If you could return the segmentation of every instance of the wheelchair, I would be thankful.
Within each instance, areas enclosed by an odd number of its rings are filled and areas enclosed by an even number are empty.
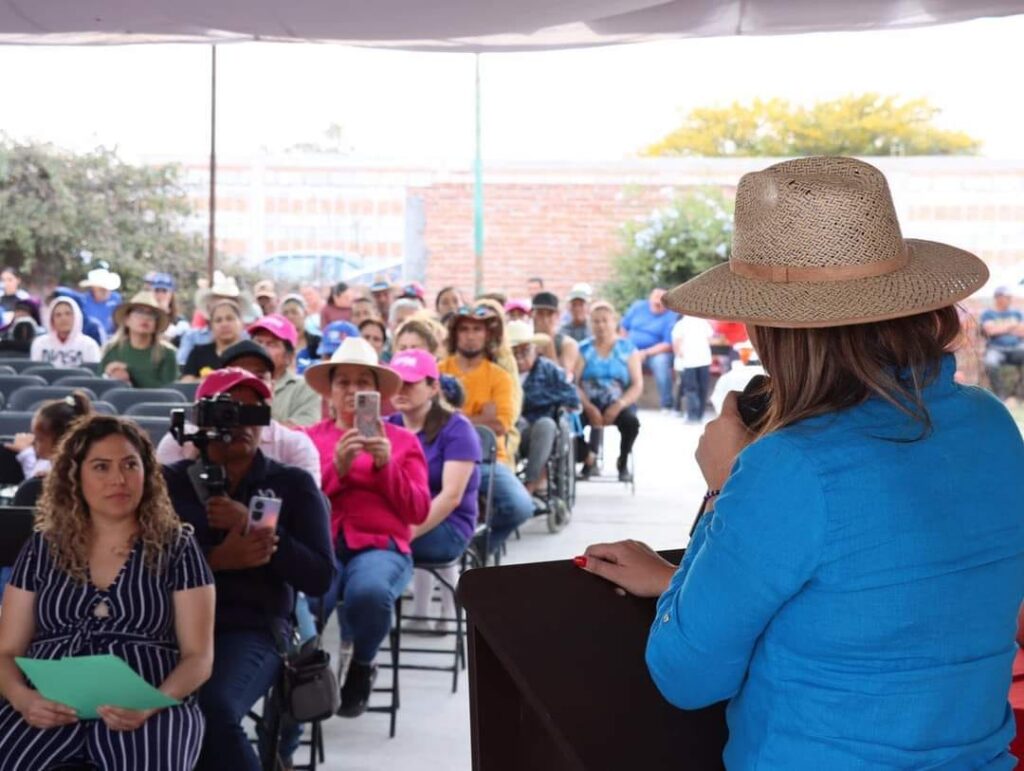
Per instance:
[[[534,517],[545,517],[549,532],[556,533],[564,529],[570,522],[575,501],[576,432],[572,413],[565,410],[559,410],[555,418],[557,427],[552,450],[545,467],[547,482],[546,487],[537,491],[533,496],[537,506]],[[526,457],[520,457],[517,461],[517,474],[522,481],[525,476]]]

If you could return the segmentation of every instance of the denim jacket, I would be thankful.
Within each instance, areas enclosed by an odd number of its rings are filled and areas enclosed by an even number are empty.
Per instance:
[[[577,409],[580,405],[576,389],[566,378],[564,371],[549,359],[538,357],[523,384],[523,404],[522,415],[530,424],[542,417],[555,417],[558,408]]]

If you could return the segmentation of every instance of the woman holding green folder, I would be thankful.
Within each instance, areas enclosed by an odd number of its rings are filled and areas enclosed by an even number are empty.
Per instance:
[[[98,414],[75,422],[59,448],[37,509],[36,530],[16,561],[0,615],[0,745],[0,771],[37,771],[68,760],[87,760],[102,770],[177,771],[195,766],[205,723],[192,695],[209,676],[212,667],[214,600],[213,577],[189,527],[182,524],[173,510],[149,438],[130,421]],[[99,706],[97,721],[32,689],[15,662],[16,657],[47,660],[113,654],[176,705],[160,709],[129,709],[110,704]]]

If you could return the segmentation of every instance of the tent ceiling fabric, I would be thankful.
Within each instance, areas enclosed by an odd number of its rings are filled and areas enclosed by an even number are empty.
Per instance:
[[[1024,13],[1024,0],[669,0],[665,2],[650,0],[479,0],[5,0],[0,6],[0,44],[120,44],[160,42],[321,41],[415,50],[452,51],[519,51],[639,42],[680,37],[787,34],[820,31],[891,29]]]

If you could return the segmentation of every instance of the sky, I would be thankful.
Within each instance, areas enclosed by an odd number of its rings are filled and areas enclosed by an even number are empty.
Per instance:
[[[667,132],[693,107],[777,96],[801,103],[867,91],[927,98],[943,110],[939,125],[964,130],[983,141],[983,156],[1020,159],[1024,101],[1014,97],[1024,30],[1024,15],[1007,18],[889,32],[829,33],[795,36],[694,39],[569,51],[482,55],[484,158],[494,161],[595,161],[627,159]],[[222,156],[247,156],[320,139],[331,123],[342,125],[346,142],[361,157],[463,165],[472,158],[474,130],[474,56],[465,54],[408,53],[317,44],[244,43],[218,46],[218,146]],[[209,47],[198,44],[104,47],[0,47],[4,97],[0,109],[0,131],[18,140],[37,139],[81,151],[99,145],[117,148],[127,160],[159,155],[198,159],[209,152]]]

